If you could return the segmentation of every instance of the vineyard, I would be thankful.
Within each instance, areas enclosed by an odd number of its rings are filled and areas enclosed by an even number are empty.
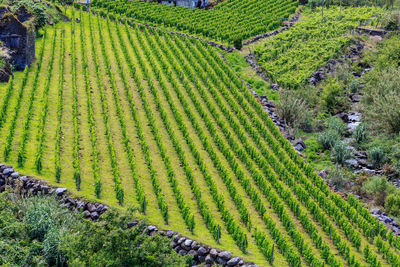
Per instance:
[[[344,8],[339,13],[339,7],[333,7],[324,11],[323,18],[321,11],[317,12],[312,12],[308,9],[303,15],[301,21],[293,28],[258,46],[254,52],[261,66],[266,69],[271,79],[279,84],[288,88],[296,88],[305,83],[312,73],[329,60],[336,57],[348,47],[351,39],[350,30],[360,25],[378,13],[379,9],[374,7],[352,8]]]
[[[109,12],[125,16],[146,24],[202,37],[207,39],[214,40],[231,45],[245,40],[256,35],[274,30],[282,26],[282,22],[295,12],[298,5],[298,1],[287,0],[269,1],[259,0],[229,0],[221,3],[211,10],[196,9],[192,9],[162,5],[155,2],[141,1],[137,0],[133,1],[123,0],[94,0],[91,4],[103,14]]]
[[[1,159],[18,167],[22,171],[70,188],[75,194],[126,208],[135,207],[147,217],[150,222],[165,228],[172,229],[206,244],[228,250],[262,266],[400,266],[400,240],[364,208],[358,200],[351,196],[347,202],[335,194],[300,156],[283,136],[253,95],[213,48],[201,41],[129,23],[123,19],[115,21],[81,11],[67,10],[72,20],[49,27],[37,42],[37,61],[32,67],[16,74],[9,83],[0,85],[0,110],[0,143]],[[134,1],[129,3],[114,2],[133,17],[135,13],[128,6],[152,7],[152,14],[162,15],[152,4]],[[275,10],[294,12],[295,2],[277,2]],[[227,1],[217,7],[215,13],[235,7],[238,1]],[[360,19],[371,14],[372,9],[365,9],[360,15]],[[239,1],[251,8],[250,1]],[[175,17],[161,13],[171,20]],[[170,10],[161,5],[160,10]]]

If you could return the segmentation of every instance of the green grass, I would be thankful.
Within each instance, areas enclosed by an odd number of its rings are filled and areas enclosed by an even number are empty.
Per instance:
[[[26,160],[24,166],[17,169],[22,173],[38,177],[58,186],[65,186],[76,195],[124,209],[131,207],[138,208],[142,205],[141,193],[146,198],[144,213],[150,222],[165,228],[172,229],[206,244],[228,250],[262,266],[267,265],[267,260],[260,250],[274,248],[274,266],[296,265],[299,261],[307,266],[310,253],[316,262],[326,261],[330,265],[346,265],[348,260],[340,251],[340,246],[331,238],[333,230],[354,258],[363,266],[368,264],[362,252],[370,240],[362,233],[360,220],[353,222],[349,214],[342,213],[344,203],[332,202],[334,197],[303,163],[265,114],[261,112],[261,107],[233,71],[224,63],[215,49],[199,41],[142,28],[132,27],[77,11],[69,10],[72,21],[47,28],[46,37],[37,40],[37,61],[44,41],[43,60],[39,73],[26,145]],[[31,92],[38,62],[30,69],[24,93],[18,99],[24,73],[16,73],[4,124],[0,129],[0,152],[4,151],[14,116],[16,121],[11,153],[6,162],[17,167],[17,156],[24,132],[23,128],[28,117],[28,98]],[[34,162],[40,141],[38,128],[47,96],[50,103],[44,126],[43,169],[38,173]],[[59,94],[62,88],[61,144],[60,151],[56,151]],[[352,227],[352,235],[360,235],[360,249],[356,248],[349,234],[343,233],[344,222]],[[257,227],[270,242],[260,245],[252,235]],[[227,60],[237,63],[237,72],[247,72],[239,56],[234,54]],[[59,184],[56,178],[56,158],[59,152],[61,172]],[[325,261],[319,240],[329,248],[330,259]],[[373,250],[382,265],[389,265],[380,252]],[[56,34],[54,61],[50,67],[54,34]],[[0,84],[0,95],[6,95],[8,84]],[[314,204],[321,216],[316,216],[307,207]],[[74,175],[77,170],[81,172],[80,184],[78,188]],[[215,229],[221,226],[221,238],[215,238]],[[45,95],[46,77],[50,77],[48,94]],[[73,151],[78,139],[79,143],[78,158]],[[375,228],[375,221],[369,219],[364,223]],[[188,220],[193,218],[195,224],[192,232]],[[74,141],[74,118],[78,131]],[[101,190],[96,193],[95,184],[101,184]],[[73,104],[74,96],[77,101],[77,113]],[[22,103],[19,112],[15,113],[18,103]],[[398,254],[397,249],[391,247],[390,252]],[[75,17],[81,17],[80,24],[75,22]],[[328,212],[328,208],[336,209],[335,213]],[[260,95],[270,89],[260,89]],[[301,246],[308,247],[307,255]],[[0,99],[0,107],[6,104]],[[60,66],[64,62],[64,72]],[[242,241],[245,235],[247,244]]]

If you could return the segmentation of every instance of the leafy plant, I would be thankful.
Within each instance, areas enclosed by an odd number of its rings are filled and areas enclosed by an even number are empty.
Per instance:
[[[328,129],[336,131],[340,136],[344,136],[345,135],[347,131],[347,127],[345,123],[338,117],[334,116],[334,117],[329,118],[327,123],[328,127]]]
[[[387,160],[387,155],[385,151],[382,147],[378,146],[373,146],[368,152],[368,156],[369,160],[373,163],[375,167],[381,167]]]
[[[348,144],[344,142],[340,142],[339,140],[333,147],[333,157],[336,163],[342,165],[342,166],[344,165],[346,160],[349,159],[352,155],[352,151],[348,148]]]
[[[282,90],[280,92],[280,96],[278,101],[276,105],[276,111],[278,115],[282,118],[289,127],[293,128],[297,128],[311,115],[305,102],[305,101],[295,96],[290,92]]]
[[[396,193],[393,193],[387,196],[385,202],[385,208],[387,212],[388,213],[392,215],[397,217],[400,216],[400,195],[397,191]]]
[[[387,181],[387,178],[382,176],[374,176],[367,182],[363,185],[363,189],[368,193],[372,195],[378,205],[384,205],[387,196],[392,193],[396,191],[396,187]]]
[[[356,143],[360,145],[361,144],[367,140],[367,125],[364,123],[360,123],[355,129],[353,133],[353,137]]]
[[[330,130],[327,130],[318,135],[317,139],[325,150],[328,150],[335,146],[339,141],[340,140],[340,136],[336,130],[328,129]]]

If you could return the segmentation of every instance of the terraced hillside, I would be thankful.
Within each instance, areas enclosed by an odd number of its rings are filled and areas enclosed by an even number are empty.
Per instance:
[[[134,0],[136,1],[120,0],[116,1],[112,0],[94,0],[92,4],[95,8],[99,8],[101,13],[106,11],[122,15],[140,22],[156,26],[203,37],[207,39],[214,40],[232,45],[236,42],[240,42],[256,35],[275,30],[282,26],[282,22],[295,12],[298,5],[298,1],[287,0],[269,1],[261,0],[228,0],[221,3],[211,10],[195,9],[162,5],[155,2],[144,1]]]
[[[71,22],[58,24],[48,29],[37,45],[37,62],[33,67],[15,75],[15,79],[0,87],[0,150],[5,161],[19,166],[21,171],[67,187],[77,194],[125,208],[136,207],[148,217],[149,221],[163,228],[173,229],[202,242],[228,250],[260,265],[289,266],[346,266],[399,266],[399,240],[374,218],[353,197],[347,202],[330,190],[280,133],[251,93],[234,74],[212,47],[196,40],[107,20],[91,15],[70,10]],[[77,24],[75,17],[81,18]]]

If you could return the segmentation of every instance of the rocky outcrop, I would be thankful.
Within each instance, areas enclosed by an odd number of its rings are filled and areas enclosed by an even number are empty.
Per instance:
[[[72,197],[68,192],[67,188],[57,187],[53,187],[44,182],[28,176],[21,175],[15,171],[13,167],[8,165],[0,164],[0,193],[3,192],[8,188],[12,188],[18,193],[24,196],[39,196],[52,195],[59,199],[60,204],[70,210],[82,213],[84,218],[89,220],[96,221],[101,220],[101,216],[110,208],[106,205],[100,202],[95,203],[82,199]],[[250,263],[241,258],[233,256],[231,252],[217,249],[202,244],[189,238],[183,236],[172,230],[159,230],[157,226],[153,225],[148,225],[143,228],[143,232],[150,236],[158,234],[168,237],[171,241],[172,247],[181,255],[192,255],[194,260],[195,264],[204,264],[204,267],[209,267],[214,264],[218,264],[229,267],[236,266],[258,267],[254,263]],[[141,222],[134,220],[127,225],[127,229],[137,226]]]
[[[12,14],[7,8],[3,7],[0,11],[0,40],[3,44],[3,45],[9,49],[11,58],[10,63],[14,66],[16,70],[24,70],[25,66],[30,65],[35,56],[35,31],[33,22],[34,18],[29,12],[24,5],[23,5]]]

